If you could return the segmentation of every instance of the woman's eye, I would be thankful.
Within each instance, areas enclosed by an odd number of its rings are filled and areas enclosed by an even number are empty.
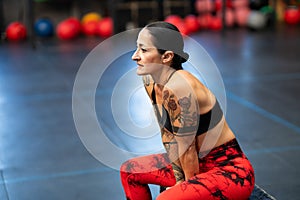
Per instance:
[[[143,52],[146,52],[147,50],[143,48],[141,48],[142,53]]]

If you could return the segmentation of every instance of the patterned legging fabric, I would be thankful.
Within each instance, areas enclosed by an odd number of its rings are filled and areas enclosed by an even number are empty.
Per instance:
[[[189,179],[179,184],[175,185],[176,181],[170,164],[166,154],[156,154],[134,158],[125,162],[121,167],[121,180],[127,200],[151,200],[152,198],[148,184],[156,184],[165,187],[171,187],[158,195],[157,200],[241,200],[248,199],[254,187],[254,171],[249,161],[242,151],[236,139],[235,139],[213,149],[204,157],[199,159],[199,165],[200,173]]]

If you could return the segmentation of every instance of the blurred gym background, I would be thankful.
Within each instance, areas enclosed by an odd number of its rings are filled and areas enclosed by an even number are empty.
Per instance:
[[[80,0],[0,0],[0,27],[2,40],[23,40],[26,38],[33,38],[37,36],[42,38],[55,36],[61,39],[73,39],[79,36],[93,36],[107,37],[122,31],[143,26],[151,21],[158,20],[165,20],[175,24],[180,28],[183,33],[188,35],[196,32],[210,30],[219,31],[229,28],[248,28],[254,30],[260,30],[273,27],[276,23],[283,23],[293,25],[298,25],[300,20],[299,7],[299,1],[295,0],[187,0],[183,1],[161,0],[136,1],[116,0],[106,1]]]

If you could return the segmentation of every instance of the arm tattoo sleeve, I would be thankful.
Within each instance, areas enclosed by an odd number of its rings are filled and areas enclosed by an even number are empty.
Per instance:
[[[172,166],[175,178],[176,178],[176,182],[184,180],[184,173],[182,169],[177,165],[173,162],[172,161]]]
[[[177,100],[176,96],[168,91],[169,90],[165,90],[163,98],[164,102],[164,106],[166,107],[170,117],[171,125],[172,123],[173,134],[175,134],[178,136],[191,136],[195,134],[197,130],[198,126],[198,121],[197,106],[193,100],[192,96],[191,94],[182,97]]]

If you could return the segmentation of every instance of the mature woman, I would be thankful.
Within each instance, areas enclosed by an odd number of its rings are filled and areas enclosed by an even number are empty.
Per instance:
[[[190,73],[182,68],[182,63],[188,60],[188,54],[183,51],[184,41],[179,31],[174,25],[164,22],[154,22],[144,27],[140,32],[137,39],[137,48],[132,57],[137,64],[137,74],[143,77],[146,90],[153,104],[161,131],[162,141],[167,153],[150,155],[131,159],[125,162],[121,167],[121,180],[127,199],[134,200],[152,200],[148,184],[156,184],[166,188],[156,199],[160,200],[188,200],[201,199],[205,200],[216,199],[235,199],[239,200],[248,199],[254,187],[254,171],[249,161],[242,151],[232,131],[225,120],[222,110],[217,100],[210,90],[206,87],[195,77]]]

